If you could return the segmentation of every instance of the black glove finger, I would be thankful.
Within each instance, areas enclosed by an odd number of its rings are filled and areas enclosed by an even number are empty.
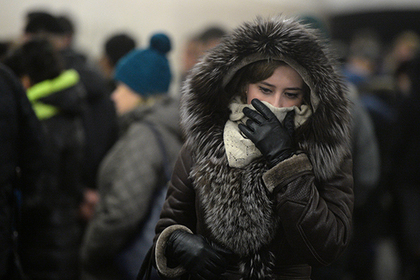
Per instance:
[[[294,110],[287,112],[285,119],[284,117],[283,125],[286,129],[287,130],[289,135],[292,136],[294,132],[294,120],[295,112]]]
[[[253,131],[247,127],[247,126],[243,124],[239,124],[238,127],[243,134],[249,139],[252,140],[254,138],[253,135]]]
[[[248,119],[246,122],[246,126],[254,133],[256,132],[261,125],[262,124],[260,124],[256,122],[251,119]]]
[[[244,115],[248,117],[248,118],[253,120],[259,124],[261,124],[267,120],[262,116],[262,115],[255,111],[247,107],[246,106],[243,110]]]
[[[269,119],[276,118],[276,117],[272,111],[263,103],[259,100],[257,99],[253,99],[251,102],[251,103],[254,107],[264,118],[268,120]]]

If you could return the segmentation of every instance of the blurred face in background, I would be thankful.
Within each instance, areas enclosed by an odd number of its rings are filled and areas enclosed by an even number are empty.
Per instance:
[[[116,88],[113,92],[110,98],[114,101],[116,109],[117,115],[122,115],[132,110],[138,106],[141,102],[142,101],[142,97],[126,85],[123,83],[119,83]]]
[[[200,54],[200,43],[197,39],[193,38],[187,42],[184,48],[183,54],[182,57],[182,61],[181,61],[183,69],[181,70],[185,73],[189,71],[197,62],[199,58]]]

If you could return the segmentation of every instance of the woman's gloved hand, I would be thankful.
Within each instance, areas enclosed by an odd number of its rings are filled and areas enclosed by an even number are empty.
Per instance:
[[[293,143],[294,119],[294,110],[288,112],[282,125],[272,111],[258,99],[253,99],[251,103],[257,111],[255,111],[247,107],[243,109],[243,113],[249,118],[245,124],[239,124],[239,128],[256,146],[267,160],[270,168],[293,155],[295,151]]]
[[[192,234],[182,230],[175,230],[170,236],[167,242],[165,254],[168,260],[181,265],[185,268],[194,279],[223,279],[219,276],[226,271],[228,260],[228,256],[233,253],[215,244],[210,244],[203,236]]]

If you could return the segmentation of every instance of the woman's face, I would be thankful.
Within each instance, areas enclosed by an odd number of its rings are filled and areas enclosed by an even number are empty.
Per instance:
[[[121,115],[133,109],[138,105],[141,100],[141,97],[123,83],[119,83],[116,88],[113,92],[110,98],[114,101],[116,109],[117,115]]]
[[[265,101],[278,108],[283,107],[302,106],[304,95],[304,82],[300,75],[291,67],[287,65],[280,65],[274,72],[272,76],[267,79],[254,84],[249,84],[247,92],[247,102],[249,105],[254,97],[261,101]]]

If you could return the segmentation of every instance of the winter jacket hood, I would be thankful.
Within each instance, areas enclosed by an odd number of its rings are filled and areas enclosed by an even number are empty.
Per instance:
[[[314,114],[295,132],[300,149],[306,152],[314,167],[314,173],[318,179],[328,179],[334,174],[345,156],[349,155],[349,124],[350,120],[345,86],[335,67],[335,61],[325,44],[320,40],[316,30],[312,30],[298,21],[282,16],[270,19],[257,18],[255,21],[246,23],[234,30],[230,36],[223,39],[220,44],[208,52],[192,70],[183,86],[181,105],[181,125],[186,138],[187,144],[199,150],[201,146],[207,145],[209,141],[214,141],[214,145],[223,145],[223,128],[230,114],[229,105],[235,93],[225,92],[225,86],[239,69],[253,62],[268,59],[282,60],[295,69],[301,76],[311,90],[311,107]]]

